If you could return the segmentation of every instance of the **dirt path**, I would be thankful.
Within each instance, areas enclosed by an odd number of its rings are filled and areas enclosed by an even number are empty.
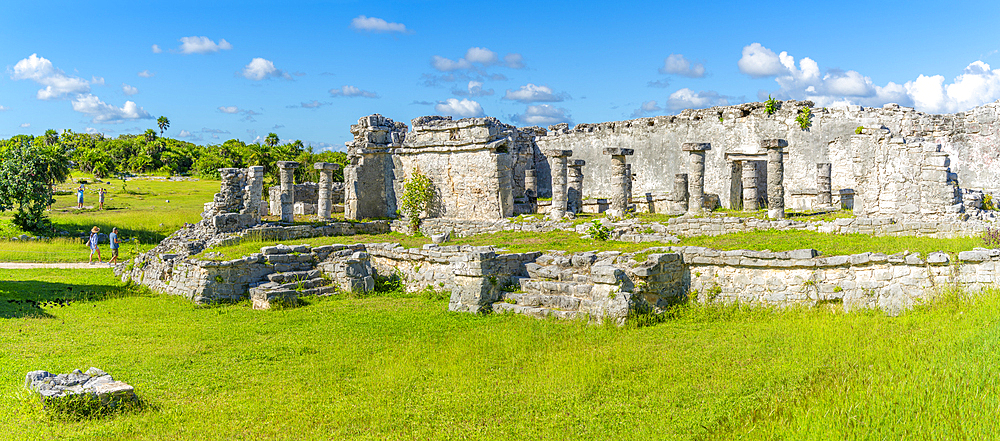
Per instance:
[[[106,262],[99,264],[95,262],[93,265],[86,263],[45,263],[23,262],[0,262],[0,269],[37,269],[41,268],[52,269],[98,269],[102,268],[111,269]]]

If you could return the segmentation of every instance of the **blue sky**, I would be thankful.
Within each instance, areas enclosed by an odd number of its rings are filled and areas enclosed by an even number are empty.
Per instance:
[[[498,2],[482,3],[431,1],[396,2],[316,1],[162,2],[112,1],[63,2],[44,1],[0,3],[0,137],[42,133],[47,129],[100,132],[112,137],[155,128],[155,117],[167,116],[172,123],[166,134],[204,145],[235,138],[250,141],[274,131],[284,140],[300,139],[319,148],[341,149],[350,138],[349,125],[374,112],[405,122],[420,115],[493,116],[517,126],[590,123],[676,113],[680,110],[760,100],[770,94],[780,98],[811,99],[820,105],[900,103],[933,113],[951,113],[1000,99],[1000,3],[994,1],[929,4],[918,2]]]

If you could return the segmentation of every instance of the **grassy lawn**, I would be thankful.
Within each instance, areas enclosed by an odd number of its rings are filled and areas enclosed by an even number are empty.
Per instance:
[[[650,247],[676,245],[683,246],[701,246],[724,250],[740,249],[782,251],[809,248],[817,249],[824,255],[856,254],[870,251],[891,254],[906,251],[925,254],[936,251],[943,251],[954,254],[961,251],[983,246],[983,240],[978,237],[947,239],[919,237],[883,237],[860,234],[828,234],[797,230],[786,231],[769,230],[714,236],[701,236],[682,239],[679,244],[652,242],[637,243],[581,239],[578,233],[566,231],[554,231],[546,233],[516,232],[504,232],[453,239],[448,245],[466,245],[502,247],[512,252],[562,250],[570,252],[618,250],[624,252],[636,252]],[[418,247],[430,242],[429,238],[408,236],[398,233],[389,234],[310,238],[290,241],[247,241],[236,245],[210,249],[205,252],[218,252],[223,255],[215,260],[228,260],[259,252],[261,247],[282,243],[306,243],[312,245],[397,242],[409,248]]]
[[[121,179],[108,180],[96,185],[91,175],[75,173],[72,179],[88,179],[84,204],[95,208],[76,210],[76,185],[70,182],[57,186],[56,190],[73,194],[56,195],[52,209],[48,214],[56,231],[67,230],[73,237],[34,242],[0,241],[0,262],[72,262],[87,261],[89,250],[80,235],[88,233],[94,225],[100,227],[102,233],[110,233],[112,227],[118,227],[121,237],[138,239],[137,245],[122,245],[122,258],[129,252],[148,250],[185,224],[198,222],[205,203],[211,201],[214,194],[219,191],[219,180],[166,181],[151,179],[130,179],[125,183],[127,192],[123,191]],[[23,234],[10,223],[12,212],[1,212],[0,217],[0,235],[9,236]],[[107,189],[105,210],[97,210],[97,191],[101,188]],[[106,259],[109,255],[108,244],[104,243],[101,252]]]
[[[252,312],[246,303],[200,308],[183,299],[122,289],[107,270],[59,271],[0,271],[0,433],[4,439],[567,439],[992,439],[1000,426],[1000,294],[993,293],[968,301],[952,297],[893,318],[877,313],[835,314],[816,309],[748,310],[729,307],[681,306],[655,326],[616,328],[507,315],[479,316],[446,312],[446,301],[417,298],[313,298],[300,308]],[[150,406],[142,411],[83,421],[53,418],[21,390],[25,372],[37,369],[60,372],[96,366],[133,385]],[[76,297],[66,306],[26,307],[6,300],[53,300]]]

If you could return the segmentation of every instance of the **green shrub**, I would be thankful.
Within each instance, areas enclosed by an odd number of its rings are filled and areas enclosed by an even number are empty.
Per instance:
[[[767,100],[765,102],[765,112],[769,115],[773,115],[778,109],[778,101],[769,95]]]
[[[410,178],[404,181],[403,185],[404,189],[400,202],[400,213],[407,218],[412,232],[417,232],[420,224],[420,214],[428,209],[435,196],[436,192],[432,182],[428,177],[421,172],[419,168],[415,168],[411,174]]]
[[[610,237],[611,229],[603,225],[599,219],[593,219],[592,224],[587,231],[591,238],[602,241],[607,241]]]
[[[997,206],[995,202],[990,194],[985,194],[982,200],[981,209],[986,210],[997,210]]]
[[[855,134],[861,134],[863,129],[863,126],[858,126],[855,130]]]
[[[799,125],[802,130],[807,130],[811,125],[811,121],[812,115],[810,107],[803,107],[799,112],[795,120]]]

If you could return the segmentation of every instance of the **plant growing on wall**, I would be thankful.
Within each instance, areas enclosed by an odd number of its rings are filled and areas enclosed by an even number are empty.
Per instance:
[[[855,130],[855,134],[861,134],[863,129],[863,126],[858,126]]]
[[[419,168],[415,168],[408,179],[404,181],[403,187],[404,187],[403,193],[400,199],[400,211],[402,215],[408,219],[411,232],[415,233],[418,229],[421,221],[420,214],[429,209],[431,203],[435,197],[436,191],[433,184],[429,178],[421,172]]]
[[[769,95],[767,100],[765,102],[765,112],[769,115],[773,115],[777,111],[778,107],[778,101]]]
[[[985,247],[993,249],[1000,248],[1000,228],[994,228],[986,227],[982,237]]]
[[[799,125],[802,130],[807,130],[811,125],[811,118],[812,116],[810,107],[803,107],[799,112],[795,120]]]
[[[997,206],[995,202],[990,194],[985,194],[982,200],[981,209],[986,210],[997,210]]]

